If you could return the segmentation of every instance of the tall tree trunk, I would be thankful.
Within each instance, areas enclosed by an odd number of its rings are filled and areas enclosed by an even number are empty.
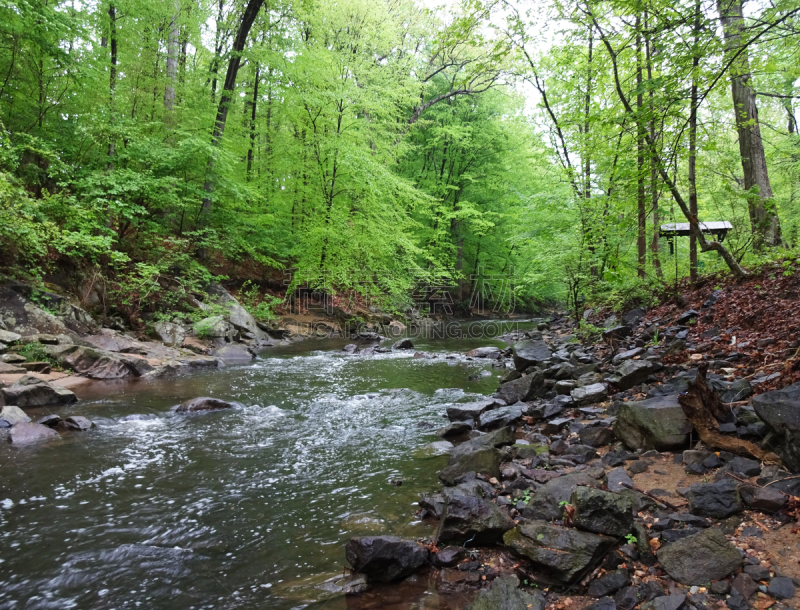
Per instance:
[[[246,174],[248,183],[252,180],[252,169],[254,157],[254,153],[256,142],[256,125],[257,107],[260,73],[260,65],[256,61],[254,78],[252,99],[250,105],[249,132],[250,143],[247,155],[247,169]]]
[[[212,144],[213,148],[219,148],[224,134],[229,107],[232,99],[238,71],[241,61],[241,56],[251,28],[264,0],[250,0],[244,12],[233,46],[229,62],[224,85],[217,111],[212,137]],[[212,204],[211,195],[214,189],[213,172],[216,160],[214,155],[208,161],[207,176],[204,186],[206,194],[202,201],[201,212],[205,216],[210,212]]]
[[[651,244],[651,254],[652,262],[658,278],[663,280],[663,273],[659,253],[660,223],[658,176],[656,164],[651,153],[649,157],[650,171],[650,181],[651,209],[653,217],[653,234]],[[645,34],[645,46],[647,73],[648,82],[652,83],[653,77],[653,61],[656,51],[649,34]],[[649,110],[650,114],[649,127],[650,137],[653,142],[657,142],[655,126],[655,115],[654,92],[651,86],[649,93]],[[648,15],[645,11],[645,30],[649,31]]]
[[[109,83],[110,105],[110,123],[112,127],[112,134],[110,134],[108,149],[108,162],[107,167],[110,171],[114,169],[115,143],[113,132],[113,128],[115,111],[115,94],[117,75],[117,42],[116,19],[116,10],[114,4],[110,4],[108,12],[109,18],[110,59],[110,79]]]
[[[696,0],[695,7],[695,15],[693,29],[694,38],[693,45],[692,80],[690,98],[690,112],[688,129],[689,147],[688,172],[689,196],[689,212],[696,217],[698,213],[698,202],[696,180],[697,132],[698,92],[698,70],[700,62],[699,40],[702,14],[700,0]],[[695,284],[698,279],[698,263],[697,238],[693,232],[690,236],[690,281]]]
[[[761,138],[755,92],[750,85],[751,75],[747,51],[742,51],[732,68],[731,90],[738,135],[741,161],[744,173],[744,187],[747,193],[751,224],[756,248],[778,246],[782,244],[781,227],[773,199],[773,194],[769,179],[763,143]],[[742,0],[718,0],[718,7],[725,40],[726,53],[738,53],[742,48],[742,30],[744,26]],[[755,189],[757,194],[750,190]]]
[[[643,115],[644,108],[642,87],[643,81],[641,24],[641,17],[637,15],[635,24],[636,32],[636,47],[637,65],[636,70],[637,92],[636,108],[637,114],[637,218],[637,244],[638,262],[637,267],[639,279],[646,279],[646,259],[647,251],[646,228],[647,214],[645,194],[645,135],[646,127]]]
[[[180,27],[178,22],[180,14],[180,4],[177,0],[174,4],[174,11],[169,24],[169,28],[167,44],[166,73],[166,81],[164,93],[164,106],[165,112],[164,121],[170,132],[175,126],[174,108],[176,96],[176,87],[178,75],[178,63],[180,47]]]

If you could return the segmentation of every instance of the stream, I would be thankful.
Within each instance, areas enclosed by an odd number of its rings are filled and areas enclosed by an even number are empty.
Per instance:
[[[95,421],[97,429],[63,436],[62,440],[38,446],[17,448],[0,443],[0,608],[209,608],[340,609],[357,607],[329,586],[344,572],[344,543],[353,535],[431,536],[431,528],[414,520],[419,493],[437,488],[437,474],[448,458],[429,449],[436,429],[445,424],[443,403],[464,402],[495,391],[502,371],[486,361],[465,359],[464,352],[475,347],[505,344],[492,338],[474,338],[414,339],[415,350],[438,353],[436,359],[413,359],[414,350],[365,357],[341,355],[345,340],[311,340],[264,351],[251,363],[185,377],[127,382],[99,382],[77,388],[79,403],[52,411],[64,417],[78,413]],[[243,404],[235,409],[188,416],[172,413],[173,406],[196,396],[211,396]],[[509,322],[487,326],[495,335],[510,330]],[[419,599],[397,607],[440,607],[426,602]],[[34,420],[52,410],[43,408],[27,410]],[[488,374],[470,382],[469,378],[486,370]]]

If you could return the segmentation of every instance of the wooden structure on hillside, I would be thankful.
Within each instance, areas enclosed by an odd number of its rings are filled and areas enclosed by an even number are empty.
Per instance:
[[[687,236],[691,235],[690,223],[672,223],[660,225],[660,236],[668,239],[670,247],[670,254],[674,253],[674,245],[673,241],[676,237]],[[729,221],[713,221],[709,222],[699,222],[702,233],[713,235],[717,242],[723,242],[729,230],[733,228]]]

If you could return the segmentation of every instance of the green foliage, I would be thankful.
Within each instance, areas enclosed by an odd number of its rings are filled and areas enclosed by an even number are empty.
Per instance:
[[[638,540],[633,534],[629,534],[625,536],[625,539],[628,544],[635,544],[639,541]]]
[[[54,370],[62,370],[57,360],[47,353],[45,346],[37,342],[32,342],[26,344],[19,348],[18,353],[22,356],[29,362],[48,362]]]

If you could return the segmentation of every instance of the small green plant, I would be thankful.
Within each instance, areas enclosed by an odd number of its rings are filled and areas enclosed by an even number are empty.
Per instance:
[[[652,345],[657,346],[659,342],[659,331],[658,327],[656,327],[652,341]]]
[[[525,490],[524,494],[523,495],[520,500],[521,501],[527,506],[530,501],[531,497],[531,493],[530,490]]]
[[[625,536],[625,538],[628,544],[635,544],[639,541],[638,540],[633,534],[629,534]]]
[[[277,319],[277,316],[273,310],[276,306],[282,302],[281,298],[273,296],[267,293],[260,293],[258,287],[249,280],[243,284],[239,294],[239,300],[244,308],[257,320],[266,321]]]
[[[60,370],[60,366],[56,359],[46,352],[45,347],[41,344],[37,342],[31,342],[21,347],[17,352],[29,362],[46,362],[50,364],[53,369]]]

